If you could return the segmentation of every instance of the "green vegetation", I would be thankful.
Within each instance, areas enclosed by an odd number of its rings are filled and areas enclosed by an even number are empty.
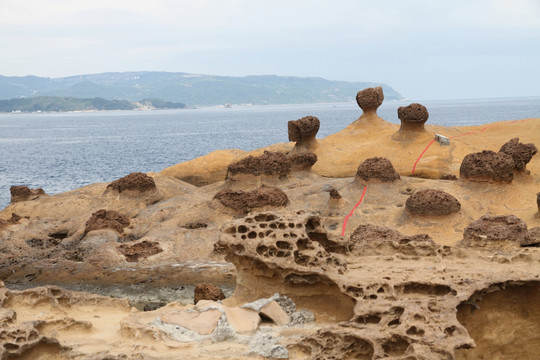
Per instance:
[[[143,99],[152,99],[155,108],[161,108],[153,99],[160,99],[164,102],[183,103],[193,106],[207,106],[228,104],[280,104],[346,102],[354,101],[357,92],[365,88],[382,85],[386,100],[401,99],[401,95],[386,84],[362,82],[332,81],[320,78],[285,77],[272,75],[260,76],[233,77],[162,72],[127,72],[123,73],[107,73],[59,78],[45,78],[33,76],[19,77],[8,77],[0,76],[0,99],[42,96],[72,97],[90,99],[98,97],[109,100],[116,99],[123,99],[133,102]]]
[[[48,96],[39,96],[30,98],[15,98],[8,100],[0,100],[0,112],[51,112],[74,111],[122,110],[151,109],[185,108],[185,104],[168,102],[157,99],[146,99],[136,103],[124,100],[107,100],[99,97],[91,98],[58,97]]]

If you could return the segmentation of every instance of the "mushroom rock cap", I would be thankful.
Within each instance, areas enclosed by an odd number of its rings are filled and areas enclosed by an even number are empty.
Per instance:
[[[310,151],[303,152],[290,154],[288,156],[291,161],[291,170],[309,170],[316,162],[318,158],[316,154]]]
[[[468,180],[484,182],[511,182],[513,179],[513,172],[515,165],[513,158],[509,155],[503,152],[496,153],[489,150],[485,150],[481,152],[472,153],[465,156],[460,167],[460,177]]]
[[[413,103],[407,106],[398,108],[398,117],[401,121],[401,126],[400,130],[409,130],[418,131],[424,129],[423,124],[428,120],[429,114],[426,107],[418,103]]]
[[[356,174],[356,180],[361,179],[365,181],[372,180],[372,179],[377,180],[384,182],[390,182],[401,179],[399,175],[395,170],[392,164],[388,159],[380,157],[373,157],[365,160],[359,167]]]
[[[371,112],[375,112],[379,106],[383,103],[384,97],[383,91],[381,86],[373,88],[367,88],[358,92],[356,98],[357,103],[364,113]]]
[[[127,175],[110,183],[107,188],[121,193],[125,191],[133,191],[142,193],[148,191],[157,189],[154,179],[146,174],[139,172],[135,172]]]
[[[288,122],[288,133],[289,141],[293,141],[296,142],[296,147],[305,147],[307,148],[313,145],[317,133],[320,127],[320,122],[318,118],[313,116],[307,116],[297,120],[292,120]]]
[[[427,216],[432,215],[449,215],[458,212],[461,208],[460,202],[453,196],[443,191],[434,189],[424,189],[416,192],[407,199],[406,204],[406,208],[411,214]]]
[[[291,172],[291,159],[283,153],[279,152],[273,152],[265,150],[263,154],[257,157],[249,156],[235,163],[231,163],[228,167],[228,178],[240,174],[246,174],[256,176],[266,175],[267,176],[276,176],[280,178],[286,177]]]
[[[529,144],[524,144],[519,142],[519,138],[516,137],[510,140],[502,146],[499,152],[505,153],[511,156],[515,163],[515,170],[524,170],[527,164],[538,151],[535,145],[531,143]]]
[[[480,247],[498,247],[507,245],[514,246],[519,246],[527,241],[528,232],[527,225],[524,221],[513,215],[497,215],[495,216],[485,215],[465,228],[463,235],[462,245]]]

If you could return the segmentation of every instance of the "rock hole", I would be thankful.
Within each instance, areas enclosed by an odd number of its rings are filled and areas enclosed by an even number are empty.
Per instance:
[[[260,255],[263,255],[267,253],[268,251],[268,247],[264,245],[260,245],[256,248],[256,252]]]
[[[248,230],[248,228],[244,225],[239,225],[237,231],[240,233],[246,233]]]
[[[69,232],[67,230],[63,230],[61,231],[55,232],[48,235],[50,237],[54,239],[62,240],[68,237]]]
[[[283,223],[279,223],[278,226],[278,228],[282,230],[286,229],[286,225]]]
[[[277,241],[276,244],[277,248],[281,249],[290,250],[292,249],[292,245],[290,243],[283,241]]]
[[[413,294],[428,295],[443,296],[453,291],[449,286],[445,285],[437,284],[431,284],[421,283],[411,282],[413,283],[408,283],[401,285],[397,287],[398,291],[404,294]]]
[[[414,336],[423,336],[425,332],[424,331],[423,329],[420,329],[415,326],[413,326],[408,329],[407,329],[406,333],[409,335]]]
[[[252,231],[247,234],[248,238],[253,239],[255,239],[257,237],[257,233],[254,231]]]
[[[403,355],[409,346],[409,343],[406,338],[398,335],[391,335],[393,336],[381,345],[386,355],[391,356],[399,356]]]
[[[377,315],[365,315],[357,318],[356,321],[357,323],[370,324],[379,324],[380,320],[381,322],[381,317]]]

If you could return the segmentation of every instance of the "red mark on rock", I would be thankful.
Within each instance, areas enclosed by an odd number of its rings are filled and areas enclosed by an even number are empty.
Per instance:
[[[341,236],[343,237],[345,234],[347,223],[350,216],[352,216],[356,208],[361,204],[363,200],[367,190],[367,186],[365,186],[363,190],[363,192],[360,199],[353,208],[349,214],[345,217],[343,225],[342,232]]]

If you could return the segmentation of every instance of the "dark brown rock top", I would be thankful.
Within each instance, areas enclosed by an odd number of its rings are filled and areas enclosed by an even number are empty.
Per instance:
[[[288,122],[288,133],[289,141],[299,142],[303,140],[310,139],[314,139],[320,127],[320,122],[318,118],[313,116],[307,116],[297,120],[292,120]]]
[[[460,210],[461,206],[460,202],[453,196],[441,190],[429,189],[425,189],[416,192],[407,199],[406,204],[406,208],[409,213],[416,215],[428,216],[431,215],[447,215],[458,212]]]
[[[515,164],[511,156],[503,152],[496,153],[488,150],[481,151],[483,152],[472,153],[465,156],[460,167],[460,177],[468,180],[490,182],[511,182],[513,179],[513,172]]]
[[[208,300],[217,301],[225,299],[225,296],[220,288],[212,284],[206,283],[202,283],[204,284],[199,284],[195,287],[194,292],[194,304],[197,304],[201,300]]]
[[[418,103],[413,103],[409,105],[404,107],[399,107],[397,111],[398,113],[398,118],[403,122],[425,123],[428,120],[429,114],[426,107]]]
[[[535,145],[531,143],[527,144],[520,143],[517,137],[510,140],[501,147],[500,152],[506,153],[512,157],[515,163],[515,169],[520,170],[524,170],[527,164],[538,151]]]
[[[246,192],[241,190],[236,191],[230,190],[223,190],[217,193],[214,198],[220,201],[225,206],[232,209],[247,212],[251,209],[266,206],[274,206],[279,207],[288,205],[289,200],[286,194],[278,188],[263,185],[255,190]]]
[[[291,162],[291,170],[308,170],[316,163],[318,158],[316,154],[312,152],[303,152],[290,154],[288,156]]]
[[[102,209],[94,212],[86,223],[85,228],[85,234],[89,232],[94,230],[105,229],[111,229],[116,231],[121,234],[124,228],[130,225],[130,220],[125,216],[116,211]]]
[[[156,187],[154,179],[147,175],[143,173],[139,172],[135,172],[127,175],[110,183],[107,187],[120,193],[127,190],[142,192],[144,192],[156,189]]]
[[[513,215],[485,215],[469,225],[464,231],[462,244],[467,246],[488,247],[498,247],[498,245],[511,243],[518,246],[526,241],[528,234],[527,226],[525,222]]]
[[[158,242],[154,241],[143,240],[143,241],[134,244],[128,243],[123,244],[118,247],[119,252],[123,254],[128,262],[137,262],[150,256],[154,255],[163,251],[160,247]]]
[[[399,175],[395,170],[392,164],[388,159],[380,157],[373,157],[365,160],[359,167],[356,174],[356,178],[362,179],[366,181],[374,179],[385,182],[390,182],[401,179]]]
[[[381,86],[373,88],[367,88],[358,92],[356,98],[357,103],[364,113],[376,111],[379,106],[383,103],[384,97],[383,91]]]
[[[249,156],[235,163],[230,164],[228,167],[228,172],[230,175],[243,174],[251,174],[257,176],[264,175],[273,176],[271,175],[277,176],[280,178],[286,177],[289,173],[291,169],[291,160],[284,154],[280,152],[276,152],[264,151],[263,155],[257,157]]]
[[[458,180],[457,176],[452,174],[446,174],[442,176],[439,178],[442,180]]]
[[[329,195],[331,199],[341,199],[342,197],[340,193],[335,188],[331,188],[329,191]]]
[[[10,225],[16,224],[20,221],[21,217],[18,215],[14,213],[12,213],[11,218],[8,220],[6,220],[0,219],[0,230],[4,229],[5,228]]]
[[[41,195],[45,195],[45,191],[41,188],[31,189],[27,186],[11,186],[10,190],[11,196],[11,203],[14,203],[24,201],[32,200],[37,198]]]

